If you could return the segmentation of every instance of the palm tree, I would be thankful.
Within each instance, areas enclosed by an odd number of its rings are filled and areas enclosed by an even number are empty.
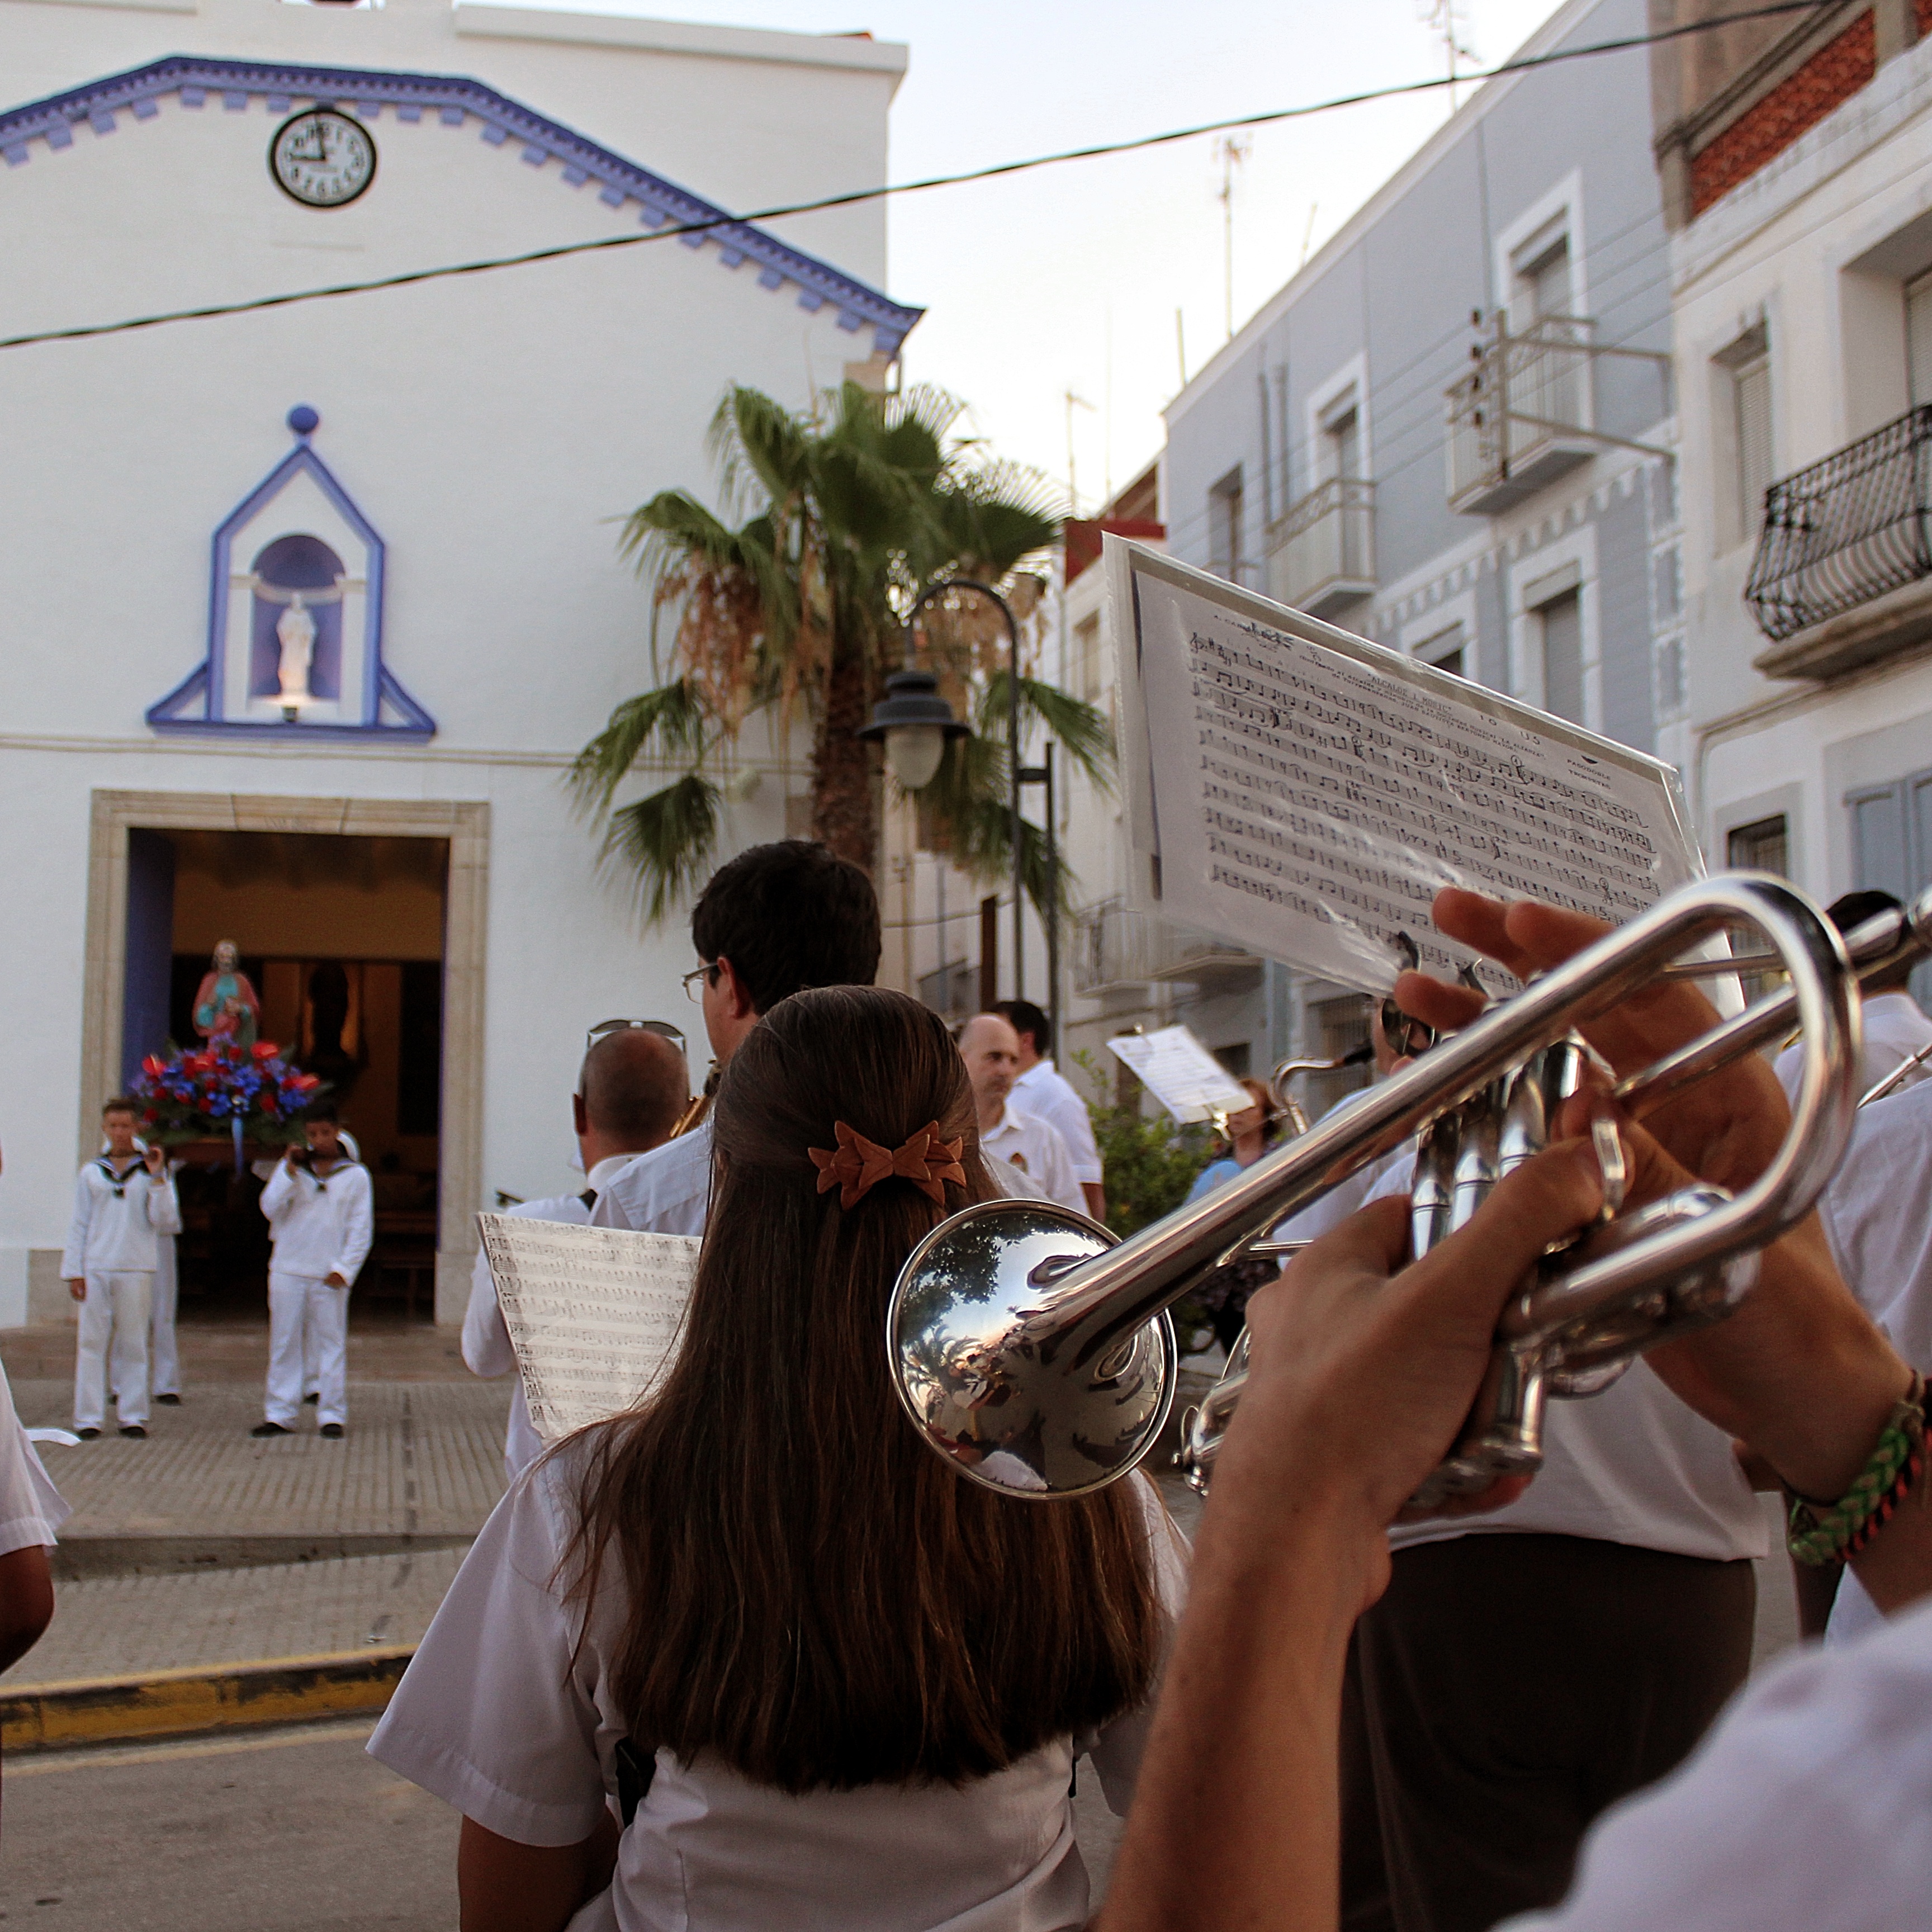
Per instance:
[[[785,742],[800,706],[812,725],[813,836],[870,872],[877,857],[879,796],[872,754],[857,735],[901,653],[901,612],[925,586],[956,575],[1039,590],[1017,567],[1053,542],[1059,530],[1042,481],[952,435],[961,406],[932,388],[884,398],[849,382],[810,415],[796,415],[758,390],[734,386],[721,404],[710,434],[725,505],[744,519],[734,526],[682,489],[659,493],[627,520],[621,544],[652,586],[652,670],[668,680],[622,703],[574,763],[569,782],[578,806],[602,825],[604,859],[634,874],[646,916],[654,922],[709,872],[716,850],[723,776],[746,721],[764,713]],[[930,832],[968,870],[995,876],[1010,866],[1011,829],[1006,809],[1006,644],[982,598],[937,598],[922,616],[928,663],[954,703],[967,706],[980,735],[952,742],[937,778],[918,796]],[[1104,714],[1022,670],[1023,722],[1042,724],[1098,784],[1110,782],[1114,753]],[[620,808],[614,794],[640,761],[682,767],[668,784]],[[1048,887],[1040,834],[1026,827],[1022,857],[1030,895],[1039,903]],[[666,664],[661,657],[658,620],[668,609],[676,619]]]

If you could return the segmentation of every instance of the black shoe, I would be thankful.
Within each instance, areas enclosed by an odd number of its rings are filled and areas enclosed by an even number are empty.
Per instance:
[[[292,1432],[282,1425],[266,1420],[252,1428],[249,1432],[252,1438],[262,1438],[285,1436]]]
[[[88,1426],[78,1428],[75,1432],[81,1441],[92,1441],[98,1438],[102,1432],[98,1427]]]
[[[172,1406],[180,1406],[182,1399],[179,1394],[173,1393],[158,1394],[154,1399],[158,1404]]]
[[[304,1406],[313,1406],[319,1404],[319,1392],[308,1394],[303,1398]]]
[[[139,1424],[122,1425],[118,1431],[121,1436],[130,1438],[146,1439],[148,1433],[145,1426]]]
[[[321,1426],[318,1433],[322,1437],[332,1439],[339,1439],[344,1437],[346,1430],[341,1424],[332,1422]]]

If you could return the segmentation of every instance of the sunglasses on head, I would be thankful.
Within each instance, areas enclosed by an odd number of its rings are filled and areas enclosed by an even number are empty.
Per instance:
[[[616,1018],[597,1023],[589,1029],[585,1040],[586,1052],[601,1039],[611,1034],[628,1030],[639,1030],[653,1034],[671,1041],[682,1053],[686,1050],[686,1040],[683,1031],[667,1022],[652,1019]]]

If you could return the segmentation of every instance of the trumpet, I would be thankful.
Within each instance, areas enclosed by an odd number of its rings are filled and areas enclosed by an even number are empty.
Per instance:
[[[1208,1273],[1254,1254],[1281,1251],[1265,1238],[1275,1224],[1420,1131],[1432,1180],[1412,1202],[1421,1247],[1468,1220],[1504,1167],[1534,1153],[1583,1062],[1574,1029],[1657,979],[1671,962],[1724,931],[1754,928],[1791,983],[1620,1089],[1640,1112],[1655,1085],[1669,1092],[1798,1024],[1804,1054],[1789,1132],[1766,1172],[1738,1194],[1702,1182],[1590,1229],[1505,1305],[1485,1381],[1449,1454],[1414,1496],[1423,1508],[1539,1467],[1546,1398],[1592,1394],[1655,1341],[1723,1318],[1755,1282],[1756,1252],[1805,1215],[1838,1167],[1853,1123],[1860,1033],[1858,980],[1845,944],[1816,907],[1784,880],[1732,873],[1688,885],[1497,1005],[1389,1080],[1260,1160],[1222,1188],[1120,1241],[1086,1217],[1043,1203],[983,1202],[947,1220],[914,1247],[897,1280],[887,1318],[890,1364],[902,1404],[926,1442],[970,1480],[1025,1498],[1088,1493],[1126,1474],[1154,1448],[1172,1406],[1178,1355],[1168,1310]],[[1904,917],[1889,914],[1892,958],[1910,944],[1932,952],[1932,892]],[[1241,1372],[1234,1364],[1202,1413],[1211,1439],[1238,1400]],[[1882,965],[1874,938],[1860,964]],[[1747,970],[1723,961],[1693,970]]]

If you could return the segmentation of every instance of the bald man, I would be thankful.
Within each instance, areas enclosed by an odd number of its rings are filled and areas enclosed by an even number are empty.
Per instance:
[[[998,1013],[980,1013],[964,1024],[957,1040],[976,1106],[981,1152],[1004,1191],[1017,1198],[1045,1199],[1086,1214],[1088,1208],[1064,1138],[1051,1124],[1013,1105],[1010,1097],[1021,1070],[1022,1048],[1018,1035],[1010,1022]]]
[[[682,1050],[662,1034],[632,1027],[600,1036],[584,1057],[572,1103],[574,1126],[587,1184],[582,1192],[522,1203],[508,1210],[515,1216],[585,1225],[607,1180],[640,1154],[666,1143],[688,1104],[688,1068]],[[515,1358],[485,1255],[478,1250],[463,1331],[461,1354],[467,1367],[480,1376],[494,1378],[514,1370]],[[512,1394],[504,1464],[512,1482],[541,1450],[519,1381]]]

